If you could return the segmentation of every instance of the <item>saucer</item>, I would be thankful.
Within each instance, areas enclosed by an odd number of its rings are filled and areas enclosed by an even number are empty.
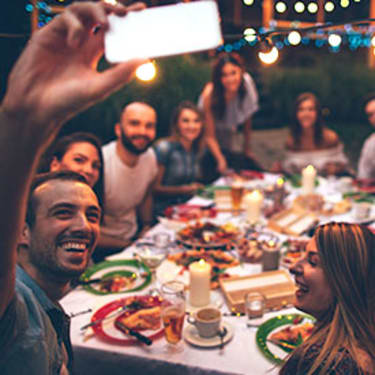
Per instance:
[[[189,343],[195,346],[202,347],[217,347],[221,345],[221,340],[219,336],[215,336],[210,338],[204,338],[199,335],[197,330],[194,325],[189,324],[184,328],[183,335],[184,339]],[[223,344],[225,344],[231,340],[234,334],[234,329],[230,324],[226,322],[222,322],[222,327],[225,327],[227,330],[227,334],[223,338]]]
[[[190,292],[188,291],[186,292],[186,296],[185,309],[187,313],[193,313],[198,310],[203,308],[210,307],[214,307],[220,309],[223,305],[223,301],[224,303],[222,296],[216,291],[211,290],[210,293],[210,301],[207,305],[201,306],[192,306],[189,301],[189,297]]]

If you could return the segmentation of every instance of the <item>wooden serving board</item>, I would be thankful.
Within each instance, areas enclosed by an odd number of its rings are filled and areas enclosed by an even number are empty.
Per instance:
[[[268,226],[271,229],[278,232],[294,236],[299,236],[306,231],[318,223],[318,219],[315,214],[300,210],[294,209],[289,209],[278,213],[274,215],[269,219]]]
[[[285,270],[279,270],[275,271],[263,272],[259,274],[246,276],[236,276],[220,280],[220,286],[227,301],[229,308],[234,312],[245,313],[244,300],[244,296],[250,292],[258,292],[263,294],[266,299],[266,308],[271,310],[276,309],[280,309],[292,304],[294,300],[295,285],[289,273]]]

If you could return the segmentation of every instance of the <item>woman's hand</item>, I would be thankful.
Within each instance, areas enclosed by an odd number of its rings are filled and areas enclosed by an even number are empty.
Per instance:
[[[217,159],[217,169],[221,174],[225,174],[228,168],[227,162],[224,156],[223,156]]]
[[[192,184],[182,186],[182,190],[184,194],[194,194],[199,190],[204,188],[204,185],[200,183],[195,182],[191,183]]]

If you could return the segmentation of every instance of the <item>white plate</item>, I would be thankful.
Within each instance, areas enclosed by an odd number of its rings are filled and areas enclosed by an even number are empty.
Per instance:
[[[221,340],[219,336],[215,336],[211,338],[204,338],[199,335],[197,330],[194,325],[188,324],[185,328],[183,332],[183,336],[186,341],[195,346],[202,347],[215,347],[220,346]],[[234,334],[234,330],[232,326],[227,322],[222,322],[222,327],[225,327],[227,329],[227,333],[223,339],[223,344],[225,344],[231,340]]]

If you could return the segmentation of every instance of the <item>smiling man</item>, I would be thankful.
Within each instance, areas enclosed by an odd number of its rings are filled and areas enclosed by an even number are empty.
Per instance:
[[[17,295],[1,322],[0,331],[7,328],[2,324],[11,325],[18,336],[8,344],[7,339],[13,339],[12,335],[3,336],[5,353],[9,352],[7,364],[8,370],[18,374],[20,356],[27,362],[33,362],[38,368],[46,368],[46,360],[34,353],[42,352],[45,344],[50,351],[50,357],[55,359],[53,367],[45,369],[52,372],[59,368],[62,375],[72,370],[72,354],[69,333],[70,320],[57,303],[69,289],[70,280],[79,276],[86,268],[97,241],[101,211],[95,194],[82,176],[74,172],[63,171],[41,175],[34,180],[30,191],[25,224],[18,246],[19,265],[16,270],[16,291]],[[24,305],[36,299],[37,303],[30,313],[27,322],[20,312],[24,310]],[[45,336],[38,324],[39,319],[55,333]],[[35,352],[24,351],[24,347],[34,347]],[[34,331],[32,337],[29,331]]]
[[[157,174],[157,165],[156,156],[151,146],[156,136],[156,124],[157,118],[155,110],[146,103],[134,102],[127,105],[122,112],[120,123],[115,124],[115,132],[117,140],[103,146],[105,189],[105,206],[103,223],[101,230],[100,248],[115,250],[120,250],[127,246],[138,230],[139,221],[145,230],[152,222],[152,187]],[[103,249],[102,254],[107,253]]]

